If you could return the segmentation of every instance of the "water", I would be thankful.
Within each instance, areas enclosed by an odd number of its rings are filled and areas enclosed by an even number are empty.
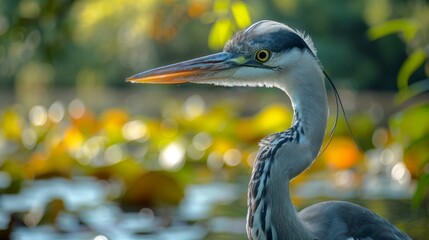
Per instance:
[[[19,194],[9,195],[2,195],[0,199],[0,228],[3,234],[11,220],[14,224],[10,239],[21,240],[48,240],[52,239],[95,240],[113,240],[142,239],[167,240],[171,239],[180,240],[219,239],[246,239],[245,228],[246,201],[245,192],[245,185],[220,182],[198,185],[187,186],[185,198],[178,208],[159,215],[160,211],[144,208],[137,212],[124,212],[115,202],[109,201],[105,189],[105,185],[99,180],[91,178],[77,178],[70,180],[59,178],[45,180],[38,180],[27,184]],[[389,200],[381,199],[361,200],[353,198],[347,200],[367,207],[387,218],[393,223],[403,229],[416,239],[424,239],[429,232],[428,213],[411,209],[409,200],[403,199]],[[310,198],[298,198],[298,209],[328,199],[327,197],[314,196]],[[305,188],[320,186],[315,183],[308,183],[295,191],[297,196],[301,192],[306,192]],[[4,235],[0,235],[1,239],[7,239]]]

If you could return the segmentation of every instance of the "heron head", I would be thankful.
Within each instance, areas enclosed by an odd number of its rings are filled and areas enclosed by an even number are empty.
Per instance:
[[[260,21],[237,33],[226,44],[222,52],[186,61],[142,72],[128,78],[128,82],[143,83],[172,84],[189,82],[220,85],[227,86],[275,86],[275,79],[283,73],[293,68],[304,54],[311,55],[314,60],[314,64],[317,64],[316,53],[311,39],[283,24],[272,21]]]

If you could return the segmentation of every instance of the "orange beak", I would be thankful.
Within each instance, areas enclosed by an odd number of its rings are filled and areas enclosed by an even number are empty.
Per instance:
[[[190,82],[201,81],[213,79],[222,71],[238,66],[236,61],[234,61],[236,54],[225,52],[218,53],[198,58],[182,62],[161,67],[139,73],[126,79],[127,82],[138,83],[165,84],[176,84]]]

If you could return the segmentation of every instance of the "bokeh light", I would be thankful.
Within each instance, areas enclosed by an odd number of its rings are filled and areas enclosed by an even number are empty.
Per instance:
[[[96,240],[109,240],[106,236],[102,235],[98,235],[93,239]]]
[[[251,152],[248,156],[246,161],[249,167],[253,167],[255,159],[256,159],[258,152],[254,151],[255,152]]]
[[[41,126],[45,124],[48,118],[47,111],[45,107],[36,105],[38,106],[36,106],[32,107],[29,113],[29,118],[31,123],[35,126]]]
[[[65,110],[64,106],[60,101],[56,101],[49,107],[48,112],[48,116],[51,121],[55,123],[59,123],[63,119],[65,114]]]
[[[207,160],[207,165],[209,169],[213,171],[217,171],[221,169],[222,169],[223,165],[224,165],[224,161],[221,153],[217,152],[211,152],[208,157]]]
[[[291,191],[298,208],[321,198],[343,199],[371,206],[376,201],[378,213],[389,218],[402,229],[413,227],[418,240],[427,236],[427,216],[413,217],[425,211],[409,211],[410,206],[428,208],[428,152],[429,110],[426,95],[418,96],[428,90],[427,34],[429,10],[428,4],[396,1],[364,1],[358,4],[337,1],[333,4],[294,0],[265,2],[237,0],[141,1],[128,0],[56,1],[24,0],[11,4],[0,4],[0,203],[0,238],[32,239],[38,234],[70,239],[129,239],[145,237],[179,239],[180,231],[196,238],[244,238],[247,182],[258,151],[258,142],[267,135],[286,130],[292,121],[293,111],[284,93],[277,90],[250,89],[187,85],[154,86],[124,83],[125,78],[138,72],[222,50],[225,43],[233,34],[258,19],[271,18],[310,33],[319,51],[318,56],[338,89],[352,130],[362,151],[358,150],[349,134],[344,120],[339,118],[331,144],[312,166],[291,183]],[[198,219],[193,219],[184,202],[201,212]],[[329,109],[335,110],[335,100],[329,91]],[[329,127],[334,123],[335,112],[330,112]],[[59,207],[51,203],[52,198],[58,198]],[[400,212],[392,203],[403,205]],[[51,183],[60,183],[58,192]],[[312,9],[318,9],[317,14],[310,14]]]
[[[375,147],[380,148],[384,147],[387,144],[388,140],[388,134],[387,130],[383,128],[379,128],[374,131],[372,138],[372,142]]]
[[[146,136],[147,132],[148,134],[147,128],[143,121],[138,120],[135,120],[128,122],[123,126],[122,131],[124,138],[130,141],[135,140],[137,140]]]
[[[212,144],[213,141],[211,136],[208,133],[202,132],[194,136],[194,137],[192,140],[192,144],[194,148],[200,151],[204,151],[209,148]]]
[[[37,136],[35,132],[35,131],[30,128],[27,128],[23,130],[22,135],[22,142],[25,148],[26,147],[28,149],[32,149],[36,146],[37,140]]]
[[[381,163],[387,166],[390,166],[395,161],[395,157],[394,152],[390,149],[384,149],[381,153],[380,159]]]
[[[193,160],[200,160],[204,156],[205,152],[199,149],[197,149],[194,147],[195,146],[191,144],[187,146],[186,152],[188,157]]]
[[[68,109],[69,113],[72,118],[78,119],[82,117],[84,117],[83,116],[85,112],[85,105],[82,100],[78,99],[74,99],[74,100],[70,102]]]
[[[110,146],[104,151],[104,156],[106,163],[110,165],[115,164],[123,160],[124,158],[124,151],[121,145],[117,144]]]
[[[183,145],[177,142],[173,142],[161,151],[159,159],[160,164],[164,169],[172,171],[176,171],[180,169],[184,164],[185,149]]]
[[[206,107],[205,104],[205,103],[201,96],[197,95],[192,95],[185,101],[183,109],[186,119],[191,120],[199,116],[204,112]]]
[[[223,155],[223,159],[226,165],[231,166],[237,166],[241,161],[242,155],[240,151],[236,149],[228,149]]]
[[[91,163],[95,158],[100,156],[104,149],[106,140],[104,137],[96,136],[95,136],[86,140],[82,146],[81,151],[81,157],[77,159],[81,164],[86,165]]]
[[[404,185],[408,184],[410,182],[411,178],[411,176],[408,170],[403,162],[397,162],[393,167],[391,171],[391,177],[399,183],[399,184]]]
[[[355,175],[353,171],[348,169],[346,170],[341,170],[336,172],[335,175],[335,183],[338,187],[345,188],[352,188],[355,183]]]

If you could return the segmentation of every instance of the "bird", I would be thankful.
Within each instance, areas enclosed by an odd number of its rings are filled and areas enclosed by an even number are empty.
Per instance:
[[[231,87],[273,87],[282,90],[290,99],[294,115],[290,127],[283,131],[269,135],[260,141],[258,153],[254,162],[248,188],[246,228],[248,238],[252,240],[299,239],[323,240],[350,239],[358,240],[411,239],[408,235],[372,211],[359,205],[343,201],[327,201],[312,205],[298,212],[291,199],[289,182],[310,167],[321,152],[329,115],[327,92],[325,86],[326,77],[334,85],[326,73],[317,55],[316,49],[310,36],[285,24],[269,20],[261,20],[238,32],[227,42],[221,52],[145,71],[129,77],[125,81],[135,83],[170,84],[191,83],[208,84]]]

